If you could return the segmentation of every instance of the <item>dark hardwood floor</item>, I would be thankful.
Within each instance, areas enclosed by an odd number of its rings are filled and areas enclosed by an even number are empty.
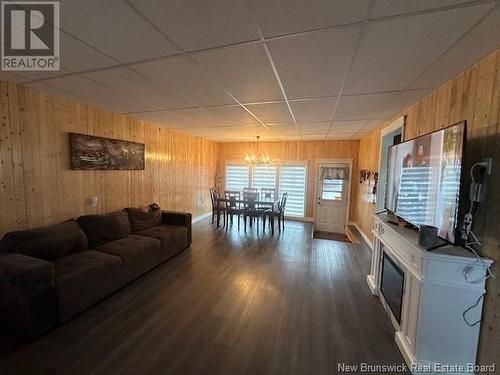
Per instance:
[[[190,249],[152,271],[83,314],[32,343],[8,350],[8,345],[3,344],[3,356],[0,361],[0,374],[72,374],[337,374],[338,363],[357,364],[364,362],[375,364],[403,363],[393,338],[394,331],[380,303],[370,294],[365,278],[369,268],[369,252],[361,245],[323,240],[311,239],[311,227],[309,223],[288,222],[283,233],[274,235],[238,232],[236,224],[226,232],[205,221],[195,226],[193,245]]]

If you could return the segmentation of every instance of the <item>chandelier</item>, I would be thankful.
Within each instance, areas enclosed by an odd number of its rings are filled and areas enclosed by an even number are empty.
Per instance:
[[[246,163],[249,164],[253,165],[258,164],[269,164],[270,162],[270,157],[266,155],[262,155],[259,151],[259,142],[260,136],[257,136],[256,149],[256,153],[251,152],[246,155],[245,158]]]

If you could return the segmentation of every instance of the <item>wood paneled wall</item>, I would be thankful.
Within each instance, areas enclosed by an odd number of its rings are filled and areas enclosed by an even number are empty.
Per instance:
[[[499,122],[500,112],[500,49],[443,85],[429,95],[403,111],[407,115],[405,138],[409,139],[464,120],[467,120],[467,138],[465,167],[467,171],[473,163],[487,157],[493,158],[493,172],[485,182],[487,189],[487,198],[481,205],[477,215],[474,231],[483,242],[482,252],[495,260],[494,271],[498,278],[488,280],[480,343],[479,358],[480,363],[496,363],[497,369],[500,368],[500,234],[500,126]],[[465,198],[461,203],[461,210],[468,209],[468,203]],[[465,187],[462,196],[466,196],[467,192]],[[469,183],[468,172],[465,181]]]
[[[356,182],[355,184],[356,188],[353,195],[351,214],[351,220],[355,222],[358,226],[369,239],[372,239],[373,216],[376,207],[373,203],[372,195],[374,180],[368,180],[362,183]],[[373,171],[379,171],[380,148],[381,136],[379,129],[368,136],[361,139],[359,148],[358,167],[358,172],[363,169]]]
[[[217,159],[217,143],[162,127],[156,123],[137,120],[73,101],[55,97],[12,83],[0,82],[0,209],[0,234],[13,230],[35,227],[59,222],[83,214],[108,212],[130,206],[140,206],[157,200],[163,208],[190,211],[196,216],[210,211],[209,187],[213,186]],[[141,142],[146,144],[146,166],[144,171],[70,171],[68,131]],[[93,195],[100,199],[96,208],[91,208],[87,202]]]
[[[496,368],[500,368],[500,239],[500,159],[500,75],[500,49],[492,53],[477,64],[466,70],[402,112],[407,115],[404,134],[406,140],[419,136],[464,120],[467,120],[467,138],[465,168],[469,168],[473,162],[479,161],[484,157],[493,157],[493,168],[492,175],[486,179],[487,199],[482,203],[477,215],[474,230],[483,242],[482,253],[496,260],[493,269],[498,278],[488,280],[483,314],[478,361],[483,364],[496,363]],[[378,131],[360,141],[359,161],[360,169],[370,165],[380,146],[380,135]],[[368,235],[372,222],[366,216],[374,210],[364,204],[362,194],[358,194],[356,198],[354,218]],[[465,198],[460,204],[461,210],[468,209],[468,204]],[[463,197],[467,194],[465,186]]]
[[[311,218],[314,214],[314,207],[316,164],[317,161],[323,159],[353,159],[353,175],[352,188],[356,189],[356,177],[359,141],[341,140],[343,141],[301,141],[279,142],[268,142],[260,143],[259,147],[259,151],[270,156],[273,161],[278,162],[307,162],[308,170],[307,192],[306,199],[306,216]],[[223,173],[226,162],[231,161],[242,161],[247,153],[253,151],[255,146],[254,143],[239,142],[237,143],[219,143],[219,150],[220,153],[219,160],[221,168],[220,183],[223,184]]]

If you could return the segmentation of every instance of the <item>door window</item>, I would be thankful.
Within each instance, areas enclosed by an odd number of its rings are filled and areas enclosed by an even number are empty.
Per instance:
[[[332,179],[323,179],[321,182],[322,189],[321,190],[321,200],[344,200],[344,180]]]

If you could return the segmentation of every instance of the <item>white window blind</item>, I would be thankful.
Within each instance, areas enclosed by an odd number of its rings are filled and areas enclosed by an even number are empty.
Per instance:
[[[249,186],[249,174],[250,170],[249,166],[241,165],[226,165],[226,190],[240,191],[244,188]]]
[[[306,165],[276,165],[272,166],[268,165],[251,166],[234,164],[228,164],[226,167],[226,190],[232,190],[241,191],[246,187],[261,189],[262,188],[277,188],[279,196],[283,193],[287,192],[288,196],[284,214],[301,217],[304,217],[305,213]]]
[[[276,166],[254,166],[252,172],[252,187],[260,189],[263,188],[276,188]]]
[[[288,196],[287,202],[285,208],[285,214],[288,215],[299,216],[303,217],[305,213],[305,193],[306,173],[306,169],[304,165],[292,165],[294,166],[281,165],[279,171],[279,193],[281,194],[287,192]]]

